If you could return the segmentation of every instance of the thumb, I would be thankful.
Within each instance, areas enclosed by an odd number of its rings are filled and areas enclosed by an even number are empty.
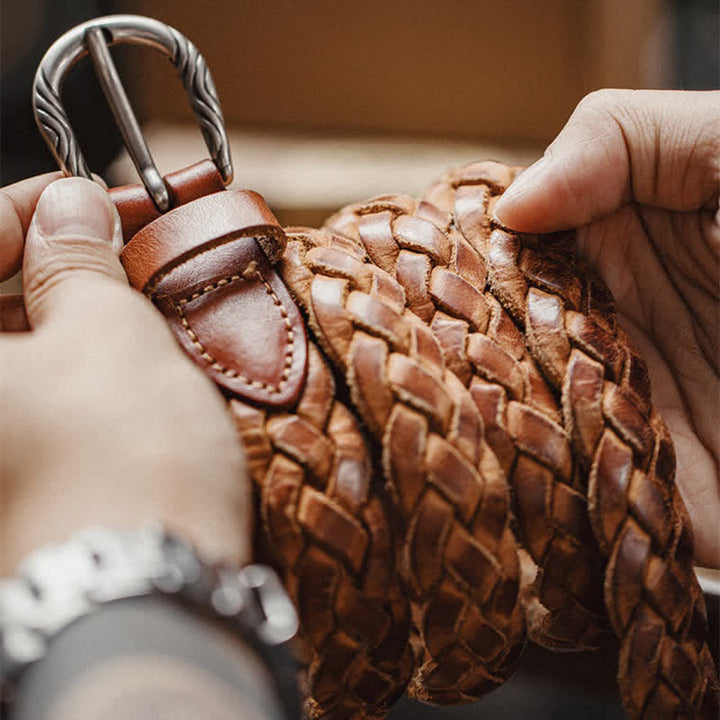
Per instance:
[[[602,90],[589,95],[582,100],[561,132],[540,160],[519,176],[497,203],[494,214],[501,223],[518,231],[549,232],[583,225],[610,213],[629,201],[680,211],[717,208],[719,191],[720,137],[720,92]]]
[[[117,212],[104,190],[97,184],[89,180],[73,177],[58,180],[48,186],[40,196],[26,239],[23,264],[23,281],[26,309],[31,328],[52,321],[54,314],[63,317],[68,309],[74,318],[79,310],[92,311],[94,294],[88,295],[88,285],[128,283],[117,255],[122,246],[121,230]]]

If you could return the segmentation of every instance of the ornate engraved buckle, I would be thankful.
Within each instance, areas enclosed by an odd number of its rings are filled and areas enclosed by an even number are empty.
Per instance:
[[[92,177],[74,134],[60,96],[63,80],[69,69],[87,54],[91,55],[105,95],[124,138],[124,142],[148,192],[161,213],[171,208],[169,192],[152,158],[109,51],[109,46],[124,42],[152,47],[167,56],[179,72],[211,157],[226,185],[232,181],[233,171],[228,139],[216,90],[206,62],[194,44],[172,27],[153,19],[131,15],[115,15],[89,21],[72,29],[59,38],[46,52],[37,70],[33,86],[33,108],[40,131],[65,175],[78,175],[88,178]]]

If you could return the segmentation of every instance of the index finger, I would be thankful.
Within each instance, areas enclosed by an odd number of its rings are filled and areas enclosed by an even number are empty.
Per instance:
[[[24,243],[25,237],[38,200],[44,189],[52,182],[62,177],[62,172],[56,171],[23,180],[4,188],[0,189],[0,282],[12,277],[21,267]]]

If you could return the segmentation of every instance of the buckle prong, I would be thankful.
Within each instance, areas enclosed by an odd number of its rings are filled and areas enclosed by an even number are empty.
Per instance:
[[[168,190],[152,158],[109,51],[110,46],[123,42],[148,46],[165,54],[179,72],[212,159],[226,185],[232,181],[233,171],[227,135],[217,93],[207,64],[193,43],[173,28],[153,19],[132,15],[114,15],[88,21],[68,31],[49,48],[38,67],[33,86],[33,106],[38,127],[63,172],[68,175],[92,176],[75,137],[60,96],[63,79],[71,67],[87,54],[91,55],[103,90],[123,137],[128,151],[153,201],[162,213],[170,208],[171,200]]]
[[[170,207],[170,198],[168,190],[154,162],[126,93],[122,84],[105,39],[104,31],[98,27],[91,27],[85,33],[85,41],[94,64],[102,88],[116,122],[120,129],[128,152],[148,192],[159,210],[165,213]]]

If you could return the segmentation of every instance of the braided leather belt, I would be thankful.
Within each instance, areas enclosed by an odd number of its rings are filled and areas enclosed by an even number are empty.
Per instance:
[[[494,162],[461,167],[439,179],[422,199],[388,195],[340,210],[321,230],[280,227],[260,196],[249,191],[226,191],[218,167],[206,161],[162,179],[172,209],[162,215],[155,182],[113,190],[128,242],[121,258],[132,284],[157,304],[187,354],[217,383],[236,422],[257,495],[257,553],[277,567],[300,614],[307,673],[307,715],[312,718],[381,718],[402,692],[431,703],[454,703],[476,699],[501,683],[513,672],[527,633],[537,642],[558,649],[598,647],[611,632],[620,639],[619,685],[627,713],[634,718],[716,718],[717,677],[706,639],[705,605],[692,567],[693,543],[689,518],[674,482],[675,458],[669,432],[652,405],[647,368],[619,326],[607,287],[575,259],[572,232],[542,237],[515,234],[492,221],[492,208],[517,171]],[[211,80],[202,89],[217,105]],[[223,177],[232,175],[227,153]]]

